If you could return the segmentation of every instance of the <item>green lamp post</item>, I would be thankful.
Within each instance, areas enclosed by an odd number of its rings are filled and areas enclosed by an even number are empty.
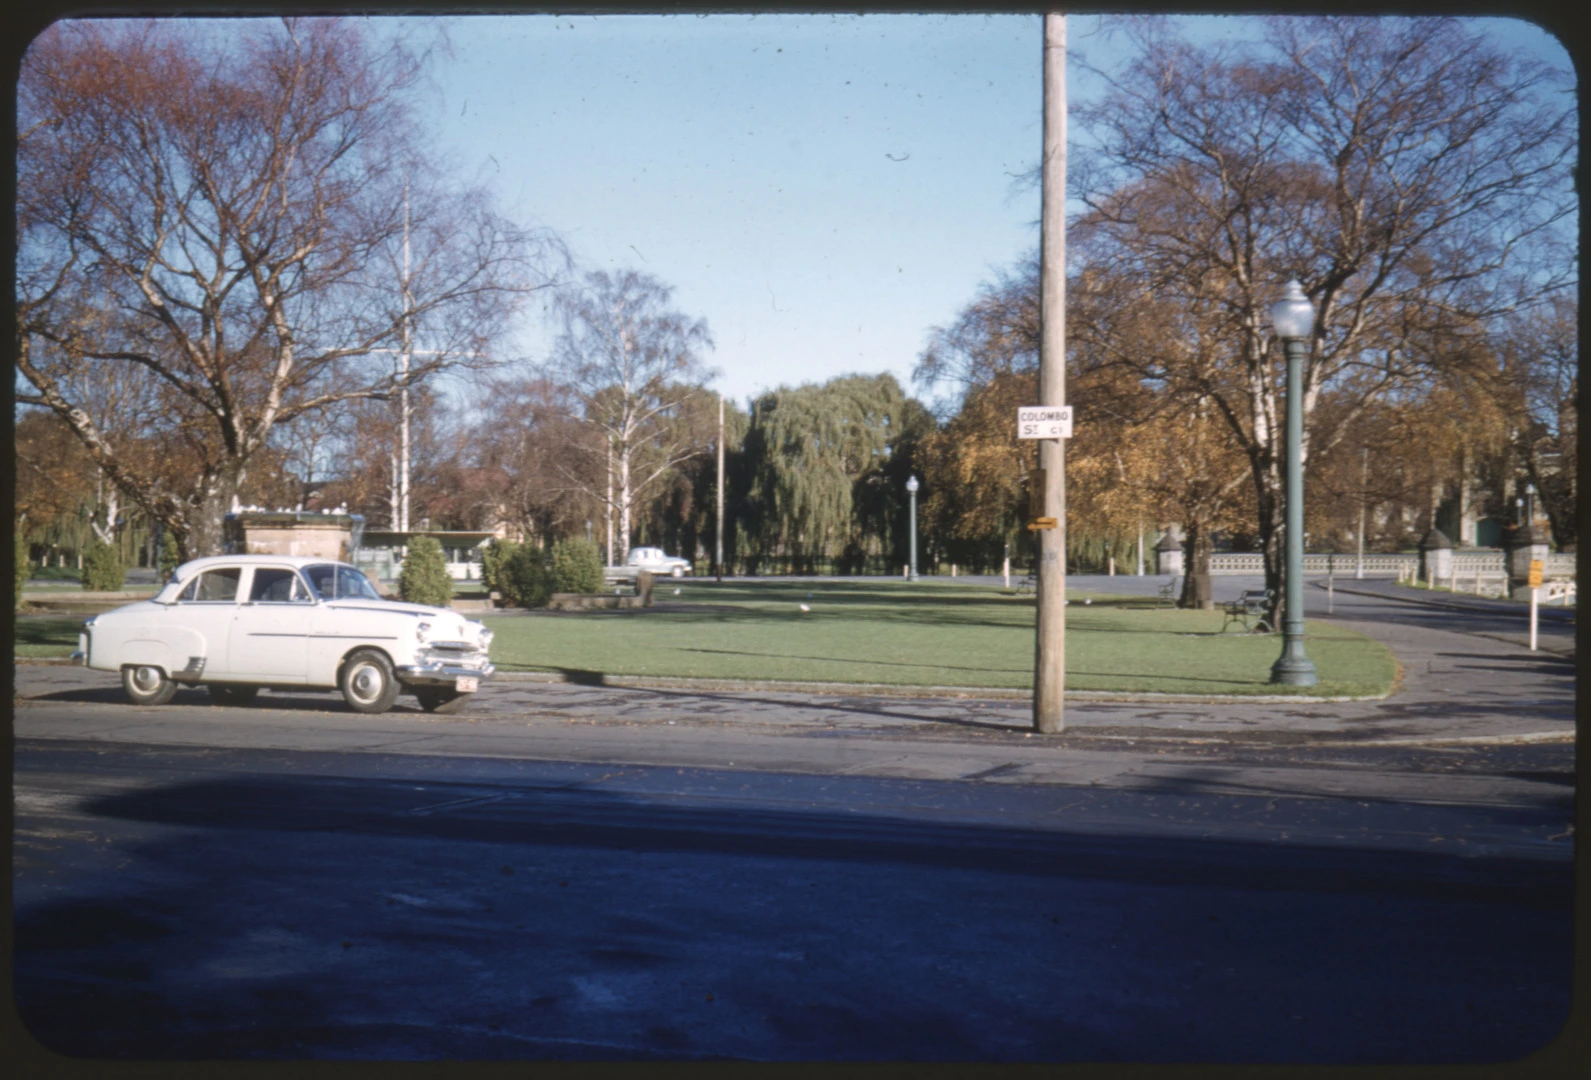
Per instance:
[[[910,547],[909,580],[914,581],[918,580],[917,554],[916,496],[919,489],[919,482],[915,475],[910,475],[906,483],[906,487],[910,500],[910,523],[909,527]]]
[[[1288,281],[1283,298],[1271,306],[1271,318],[1274,331],[1282,341],[1286,360],[1285,561],[1283,631],[1283,652],[1271,669],[1271,683],[1296,686],[1314,686],[1317,680],[1316,669],[1304,652],[1303,599],[1303,538],[1302,407],[1301,372],[1313,330],[1315,312],[1297,280]]]

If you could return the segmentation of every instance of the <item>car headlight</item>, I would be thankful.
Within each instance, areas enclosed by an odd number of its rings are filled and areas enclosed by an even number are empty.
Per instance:
[[[431,629],[431,623],[422,620],[417,624],[416,633],[417,641],[422,643],[426,641],[428,634]]]

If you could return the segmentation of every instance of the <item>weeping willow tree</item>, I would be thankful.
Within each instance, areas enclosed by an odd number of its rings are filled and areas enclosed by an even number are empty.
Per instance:
[[[826,383],[774,390],[755,400],[743,447],[750,482],[746,512],[750,554],[759,561],[785,557],[795,572],[813,573],[821,562],[836,560],[842,569],[859,569],[869,556],[892,553],[905,531],[902,487],[916,444],[934,423],[924,407],[907,396],[893,375],[841,376]]]

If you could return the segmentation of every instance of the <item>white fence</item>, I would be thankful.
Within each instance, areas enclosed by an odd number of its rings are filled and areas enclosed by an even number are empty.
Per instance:
[[[1362,563],[1362,576],[1408,578],[1419,573],[1419,556],[1415,554],[1367,554],[1361,557],[1355,554],[1306,554],[1303,561],[1304,575],[1359,576]],[[1478,574],[1483,576],[1506,575],[1505,553],[1497,549],[1456,550],[1452,557],[1453,573],[1461,579],[1472,579]],[[1214,575],[1261,574],[1265,571],[1261,553],[1220,553],[1212,556],[1211,568]],[[1574,579],[1576,574],[1574,553],[1550,553],[1545,559],[1544,576],[1549,579]]]

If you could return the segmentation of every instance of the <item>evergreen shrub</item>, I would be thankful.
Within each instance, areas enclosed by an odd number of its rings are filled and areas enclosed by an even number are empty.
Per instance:
[[[585,540],[572,538],[559,541],[553,546],[551,554],[551,592],[589,594],[602,592],[604,587],[603,569],[601,556],[595,544]]]
[[[445,608],[451,601],[453,584],[447,570],[444,553],[439,541],[433,537],[416,537],[410,541],[398,582],[400,595],[405,601]]]
[[[498,574],[500,584],[498,590],[512,605],[529,608],[546,607],[551,595],[551,576],[545,551],[531,544],[518,545],[500,567]]]
[[[502,579],[502,570],[507,560],[520,545],[512,541],[495,538],[482,548],[481,561],[482,565],[481,580],[488,592],[497,592],[506,597]]]
[[[96,538],[83,551],[82,585],[85,591],[117,591],[124,585],[125,573],[116,548]]]

